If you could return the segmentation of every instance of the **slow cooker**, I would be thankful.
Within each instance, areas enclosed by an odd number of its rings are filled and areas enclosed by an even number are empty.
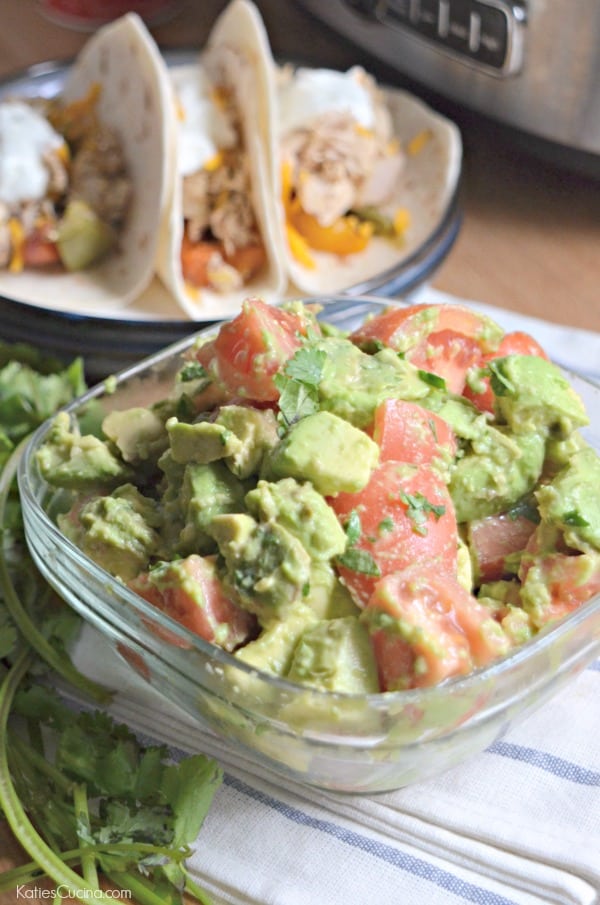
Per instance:
[[[297,0],[307,10],[338,33],[395,70],[456,103],[517,130],[555,150],[561,161],[600,176],[600,0]]]

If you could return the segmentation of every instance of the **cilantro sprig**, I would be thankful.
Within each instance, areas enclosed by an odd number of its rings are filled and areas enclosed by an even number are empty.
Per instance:
[[[280,424],[284,431],[288,429],[300,419],[314,413],[319,410],[319,398],[318,389],[326,359],[326,354],[324,350],[307,346],[302,346],[287,363],[283,371],[274,377],[275,384],[280,393],[279,404],[279,418]]]
[[[164,746],[143,746],[128,728],[115,722],[102,710],[74,714],[49,686],[56,674],[96,705],[108,703],[111,693],[78,672],[67,654],[69,644],[80,625],[80,618],[56,595],[35,568],[26,548],[15,474],[26,440],[41,422],[85,390],[82,362],[78,360],[67,368],[26,346],[0,348],[0,810],[31,862],[1,873],[0,893],[46,875],[70,898],[114,903],[114,897],[102,891],[101,874],[117,887],[130,890],[139,905],[176,905],[186,892],[205,905],[211,900],[189,875],[184,864],[223,775],[215,761],[199,755],[172,764]]]

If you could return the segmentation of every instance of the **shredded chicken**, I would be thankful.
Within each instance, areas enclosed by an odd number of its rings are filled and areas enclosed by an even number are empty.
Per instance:
[[[232,254],[235,250],[260,241],[259,234],[250,193],[250,179],[246,157],[241,150],[237,152],[230,152],[222,165],[212,170],[201,170],[185,178],[183,186],[183,209],[187,233],[191,241],[198,241],[210,234],[215,239],[222,242],[226,254]]]
[[[293,185],[302,209],[316,218],[322,226],[328,227],[354,207],[381,204],[390,199],[403,165],[403,155],[392,141],[392,130],[390,117],[372,79],[365,74],[365,86],[372,92],[375,112],[375,128],[368,129],[361,128],[349,112],[334,111],[321,114],[310,126],[296,129],[283,138],[281,151],[282,158],[291,164]]]
[[[127,174],[126,162],[117,137],[106,128],[98,128],[83,144],[75,154],[72,164],[69,197],[85,201],[95,212],[100,219],[112,225],[117,226],[124,221],[132,198],[132,183]]]

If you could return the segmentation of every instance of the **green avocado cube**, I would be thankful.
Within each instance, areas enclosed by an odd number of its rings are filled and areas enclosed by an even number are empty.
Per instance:
[[[304,632],[295,649],[287,679],[325,691],[353,694],[366,694],[380,692],[377,668],[371,643],[367,629],[354,615],[330,620],[322,620]]]
[[[343,553],[347,542],[346,534],[333,510],[322,496],[308,483],[302,484],[292,478],[285,478],[277,482],[259,481],[257,486],[246,495],[245,501],[250,513],[263,522],[277,522],[298,539],[313,560],[328,560]]]
[[[538,356],[513,355],[493,361],[491,385],[494,392],[497,414],[517,433],[538,432],[551,433],[560,438],[566,438],[574,431],[589,423],[582,400],[556,365]]]
[[[379,459],[379,447],[365,432],[339,417],[326,411],[321,411],[303,418],[294,425],[266,459],[264,478],[275,480],[291,476],[299,481],[310,481],[318,492],[327,497],[342,492],[358,492],[366,486]]]

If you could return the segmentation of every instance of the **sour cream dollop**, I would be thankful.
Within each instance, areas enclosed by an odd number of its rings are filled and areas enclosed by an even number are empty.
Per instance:
[[[204,70],[198,67],[191,69],[173,70],[171,77],[177,100],[179,123],[178,169],[181,176],[186,176],[196,172],[217,155],[219,151],[236,145],[238,139],[235,127],[230,118],[216,100],[216,87]]]
[[[362,126],[367,129],[374,129],[376,116],[372,97],[364,82],[365,72],[359,67],[353,67],[346,72],[340,72],[332,70],[300,68],[296,70],[290,78],[284,78],[278,87],[279,120],[278,124],[279,134],[283,136],[294,130],[309,126],[318,117],[327,112],[347,112]]]
[[[10,205],[43,199],[47,192],[49,181],[49,172],[43,161],[43,156],[64,146],[64,139],[52,127],[43,115],[28,104],[20,102],[7,102],[0,105],[0,201]]]

